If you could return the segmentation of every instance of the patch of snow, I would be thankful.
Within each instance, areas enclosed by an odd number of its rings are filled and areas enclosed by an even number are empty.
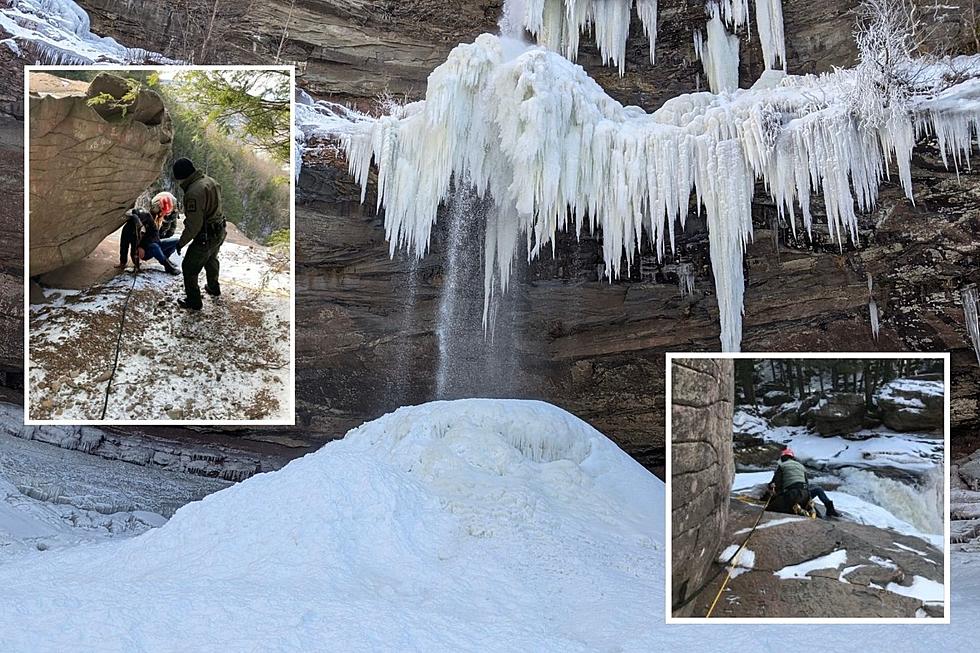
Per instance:
[[[756,530],[760,530],[773,527],[804,520],[808,518],[803,517],[792,516],[788,517],[773,519],[761,522],[756,528]],[[746,534],[752,530],[751,528],[744,528],[733,533],[736,535]]]
[[[902,585],[894,582],[888,583],[885,589],[890,592],[918,599],[926,603],[943,603],[945,599],[945,589],[943,584],[933,580],[917,575],[912,577],[912,584],[909,586]]]
[[[773,476],[773,471],[765,471],[761,472],[741,472],[735,474],[732,487],[733,491],[749,489],[762,484],[768,484]]]
[[[807,579],[809,573],[819,570],[832,568],[836,569],[847,563],[847,550],[841,549],[826,555],[795,565],[787,566],[773,573],[781,579]]]

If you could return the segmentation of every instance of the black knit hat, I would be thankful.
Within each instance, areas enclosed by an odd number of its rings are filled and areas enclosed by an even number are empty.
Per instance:
[[[174,162],[172,169],[174,178],[178,180],[182,180],[188,178],[195,172],[195,168],[191,160],[186,158],[181,158]]]

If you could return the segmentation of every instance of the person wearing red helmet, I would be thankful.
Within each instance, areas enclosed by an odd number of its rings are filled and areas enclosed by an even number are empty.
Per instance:
[[[839,516],[832,502],[822,488],[809,485],[807,478],[806,469],[803,464],[796,460],[795,454],[791,448],[787,447],[782,450],[779,463],[769,484],[769,490],[772,495],[769,505],[770,509],[779,512],[794,513],[794,505],[803,507],[810,503],[812,497],[819,498],[826,508],[826,515],[830,517]]]

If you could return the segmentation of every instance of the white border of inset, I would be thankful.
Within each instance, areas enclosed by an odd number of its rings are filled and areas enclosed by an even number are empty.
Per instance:
[[[29,76],[31,72],[76,70],[111,71],[126,71],[141,70],[181,72],[197,70],[208,71],[246,70],[264,71],[277,70],[289,72],[291,99],[296,87],[296,71],[293,65],[130,65],[110,64],[77,66],[55,65],[24,65],[24,216],[24,323],[23,327],[24,349],[24,425],[117,425],[168,426],[197,425],[247,426],[296,426],[295,388],[296,316],[295,311],[296,289],[295,223],[296,149],[295,103],[290,101],[289,199],[290,257],[290,341],[286,417],[267,420],[218,420],[214,419],[192,420],[87,420],[65,419],[41,420],[30,419],[29,347],[30,293],[29,257],[30,211],[30,175],[29,162],[30,140],[30,101]]]
[[[876,624],[949,624],[951,617],[950,558],[950,476],[950,353],[891,352],[887,353],[867,352],[770,352],[766,353],[756,352],[728,353],[696,352],[689,353],[667,352],[666,357],[665,421],[665,486],[666,494],[665,517],[665,620],[667,625],[688,624]],[[672,487],[671,483],[672,375],[673,360],[682,358],[711,359],[828,359],[840,360],[871,359],[939,359],[944,361],[945,396],[944,401],[944,539],[944,583],[945,601],[943,618],[914,618],[842,617],[837,618],[805,617],[750,617],[740,618],[672,617]]]

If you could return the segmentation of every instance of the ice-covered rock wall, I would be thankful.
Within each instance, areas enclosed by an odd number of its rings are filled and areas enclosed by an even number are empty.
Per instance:
[[[934,134],[946,163],[957,167],[969,156],[980,122],[980,68],[974,59],[952,62],[972,77],[947,88],[939,71],[919,82],[923,95],[903,108],[890,106],[881,121],[848,99],[866,92],[860,71],[841,70],[818,77],[787,77],[756,88],[723,95],[699,93],[675,97],[651,115],[613,100],[579,67],[553,53],[484,34],[474,43],[457,46],[444,64],[431,74],[425,101],[406,105],[379,119],[356,119],[328,104],[298,106],[298,125],[304,138],[326,135],[340,140],[348,155],[350,171],[366,190],[373,162],[378,168],[378,207],[385,207],[386,233],[392,251],[401,246],[420,257],[426,253],[439,205],[447,197],[453,176],[470,180],[478,194],[492,196],[500,208],[499,218],[488,225],[486,239],[497,243],[495,255],[486,257],[487,268],[496,268],[501,291],[505,291],[519,235],[526,235],[529,260],[554,243],[558,230],[601,229],[607,277],[613,279],[632,266],[644,230],[659,258],[674,248],[677,225],[683,230],[692,193],[707,217],[720,318],[722,350],[737,351],[741,342],[744,283],[742,257],[752,233],[751,203],[756,179],[762,179],[779,212],[796,232],[798,209],[807,234],[812,230],[811,194],[822,191],[830,237],[842,247],[845,240],[858,241],[858,213],[874,208],[880,182],[889,177],[892,158],[905,196],[912,198],[910,164],[915,135]],[[868,111],[881,111],[880,103],[870,102]],[[488,272],[486,294],[495,275]]]

